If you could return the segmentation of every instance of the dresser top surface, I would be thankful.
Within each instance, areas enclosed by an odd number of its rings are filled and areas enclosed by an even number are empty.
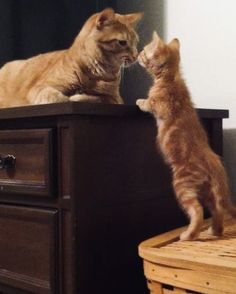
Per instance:
[[[3,119],[22,118],[51,116],[70,115],[77,115],[110,116],[138,116],[144,114],[134,105],[111,105],[90,103],[72,102],[66,103],[57,103],[41,105],[28,106],[9,108],[0,109],[0,120]],[[229,118],[229,110],[219,109],[197,109],[198,113],[201,118]]]

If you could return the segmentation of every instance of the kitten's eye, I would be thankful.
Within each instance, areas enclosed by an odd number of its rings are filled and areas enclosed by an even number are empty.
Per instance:
[[[125,40],[118,40],[119,45],[123,47],[125,47],[127,45],[127,41]]]

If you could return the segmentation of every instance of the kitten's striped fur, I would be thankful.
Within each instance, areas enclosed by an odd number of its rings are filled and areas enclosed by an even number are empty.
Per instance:
[[[202,204],[205,204],[211,212],[212,216],[212,225],[209,229],[209,233],[218,236],[222,235],[223,231],[223,217],[226,209],[231,215],[236,216],[236,210],[232,205],[230,199],[230,194],[226,172],[219,156],[215,154],[208,144],[207,136],[201,124],[191,101],[190,95],[184,81],[181,77],[179,67],[180,58],[179,51],[179,41],[176,39],[172,40],[169,44],[165,44],[155,32],[152,42],[146,46],[139,56],[139,61],[154,78],[154,83],[150,91],[147,99],[141,99],[137,100],[137,104],[141,110],[151,112],[157,120],[159,125],[157,139],[158,146],[164,156],[167,163],[171,166],[173,174],[173,185],[177,200],[190,218],[190,223],[186,231],[181,234],[180,240],[192,240],[198,237],[203,221],[203,209]]]

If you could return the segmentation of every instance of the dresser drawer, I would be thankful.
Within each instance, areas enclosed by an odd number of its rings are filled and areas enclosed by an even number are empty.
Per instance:
[[[53,183],[54,179],[52,173],[52,158],[53,154],[52,141],[52,129],[33,129],[29,130],[8,130],[0,131],[0,194],[22,194],[32,196],[53,196]],[[5,158],[9,155],[12,156],[14,162],[6,162]],[[5,165],[1,164],[5,159],[5,163],[10,163]]]
[[[27,293],[48,294],[53,294],[58,293],[55,288],[58,270],[58,264],[56,259],[58,255],[58,213],[56,209],[42,209],[20,206],[0,205],[0,283],[4,285],[14,287]],[[19,293],[24,293],[20,291]]]

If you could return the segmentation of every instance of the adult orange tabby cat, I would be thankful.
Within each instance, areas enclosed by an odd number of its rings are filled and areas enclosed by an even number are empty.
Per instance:
[[[119,93],[120,71],[122,65],[129,65],[136,60],[138,53],[136,47],[138,41],[138,37],[135,31],[135,26],[142,16],[141,12],[125,15],[116,14],[110,7],[101,12],[93,15],[87,20],[71,47],[68,49],[39,55],[26,60],[19,60],[10,62],[4,65],[0,71],[0,107],[8,107],[35,104],[39,104],[70,101],[85,101],[111,103],[124,103]]]
[[[203,221],[203,208],[201,204],[207,205],[212,214],[212,225],[209,229],[209,233],[218,236],[222,235],[223,231],[223,215],[225,210],[228,210],[231,215],[236,216],[236,209],[231,205],[229,194],[228,182],[225,170],[219,156],[216,155],[209,146],[207,137],[194,108],[187,88],[180,74],[179,65],[180,61],[179,46],[179,41],[175,39],[166,45],[155,32],[152,42],[146,46],[139,56],[139,63],[144,66],[154,79],[154,83],[146,100],[142,99],[137,100],[137,104],[141,110],[151,112],[157,120],[159,128],[157,138],[158,145],[165,159],[172,169],[173,175],[173,185],[178,202],[186,212],[190,218],[190,223],[186,231],[181,234],[180,240],[191,240],[198,237]]]

